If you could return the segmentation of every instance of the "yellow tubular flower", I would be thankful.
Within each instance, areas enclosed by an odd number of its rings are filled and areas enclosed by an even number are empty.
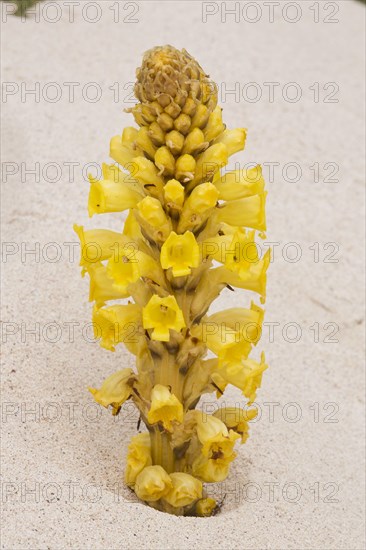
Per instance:
[[[85,231],[83,227],[75,224],[73,227],[80,240],[81,251],[80,266],[85,266],[105,260],[112,256],[116,251],[133,246],[133,241],[122,234],[111,230],[97,229]]]
[[[217,144],[219,143],[225,145],[227,150],[228,155],[230,156],[243,149],[244,149],[246,138],[246,129],[242,128],[236,128],[238,129],[225,130],[221,136],[216,139],[215,143]]]
[[[129,177],[131,179],[135,179],[139,181],[149,193],[155,196],[159,196],[162,191],[163,186],[165,182],[163,177],[159,173],[158,169],[153,162],[142,156],[137,156],[133,158],[133,159],[129,168],[131,173]]]
[[[220,280],[233,286],[255,292],[261,295],[261,302],[264,303],[266,296],[266,281],[267,279],[266,274],[270,261],[270,249],[265,254],[262,260],[250,265],[249,269],[243,273],[236,273],[232,270],[228,270],[224,268],[219,268],[220,272]]]
[[[208,415],[203,415],[198,417],[197,422],[197,436],[202,445],[201,453],[194,461],[192,467],[193,474],[205,481],[210,482],[221,481],[227,477],[230,462],[235,459],[236,453],[233,451],[236,440],[241,437],[232,430],[228,430],[224,423],[218,418]]]
[[[218,262],[225,263],[227,254],[230,248],[233,238],[233,234],[225,234],[223,235],[219,235],[205,239],[200,243],[202,257],[207,258],[212,258]]]
[[[248,403],[250,404],[254,402],[256,398],[256,391],[261,386],[262,376],[267,367],[263,352],[262,354],[260,363],[251,359],[245,359],[240,363],[236,362],[234,363],[227,363],[224,367],[219,370],[220,375],[229,383],[239,388],[248,399]]]
[[[232,430],[228,430],[224,423],[220,419],[213,416],[203,414],[197,418],[197,436],[202,445],[201,454],[193,463],[193,473],[205,481],[220,481],[226,477],[228,472],[228,466],[234,459],[237,456],[233,449],[236,441],[240,436]]]
[[[160,262],[163,269],[167,269],[172,268],[172,273],[174,277],[178,277],[188,275],[191,273],[191,267],[197,267],[199,264],[199,248],[194,236],[190,231],[186,231],[183,235],[178,235],[173,231],[172,231],[162,247],[161,250]]]
[[[129,284],[135,282],[141,277],[148,277],[159,284],[163,284],[163,274],[158,264],[148,255],[138,250],[132,252],[132,254],[126,255],[123,251],[118,256],[114,256],[109,259],[107,266],[107,271],[108,275],[114,283],[114,287],[122,292],[127,292]]]
[[[96,180],[89,175],[90,184],[91,184],[88,203],[88,210],[90,218],[95,214],[98,214],[112,212],[121,212],[130,208],[133,208],[142,199],[144,195],[141,191],[132,189],[128,186],[118,181],[113,181],[113,179],[103,180]],[[129,178],[126,174],[125,179]]]
[[[116,372],[107,378],[103,383],[100,389],[90,388],[89,389],[93,396],[96,402],[106,408],[112,406],[114,414],[118,413],[121,406],[131,395],[132,391],[132,385],[135,379],[132,369],[128,368]]]
[[[192,229],[201,224],[205,221],[216,204],[218,196],[218,192],[213,184],[209,182],[206,182],[195,187],[191,194],[187,199],[184,204],[183,210],[181,214],[178,226],[178,231],[182,232],[188,228]]]
[[[202,455],[198,456],[194,461],[192,465],[192,471],[193,475],[201,479],[202,481],[212,483],[224,481],[227,477],[229,473],[230,464],[235,458],[237,454],[233,453],[231,460],[226,459],[221,457],[213,459],[209,459]]]
[[[176,472],[169,475],[172,482],[172,487],[169,491],[163,498],[173,507],[182,507],[190,505],[202,497],[202,482],[195,478],[189,474],[181,472]]]
[[[93,325],[95,338],[101,338],[101,346],[111,351],[115,351],[115,345],[125,341],[133,342],[137,340],[137,331],[140,324],[141,312],[141,308],[133,303],[126,305],[117,305],[99,309],[94,307],[93,316]]]
[[[228,437],[229,433],[224,423],[219,419],[211,415],[202,413],[197,415],[197,435],[199,440],[203,446],[202,453],[207,455],[212,442],[220,441]]]
[[[132,283],[136,282],[140,277],[140,267],[136,258],[129,258],[128,256],[121,254],[117,258],[113,257],[109,259],[107,267],[107,273],[115,289],[123,293],[127,293],[128,286]]]
[[[137,129],[134,127],[129,126],[129,127],[124,128],[122,132],[122,137],[121,137],[123,145],[124,144],[133,147],[137,137],[138,133]]]
[[[239,170],[227,172],[221,177],[215,180],[214,183],[219,193],[219,199],[229,201],[248,197],[263,192],[265,183],[262,174],[262,170],[259,165],[247,170]]]
[[[140,433],[132,437],[131,441],[128,447],[127,463],[125,473],[125,481],[128,486],[133,487],[135,484],[137,477],[145,467],[152,465],[151,452],[151,442],[149,433]]]
[[[151,395],[151,406],[147,417],[150,424],[154,424],[158,422],[161,422],[164,428],[170,432],[172,429],[172,422],[177,422],[181,423],[183,420],[183,407],[182,405],[175,395],[170,392],[169,388],[160,384],[156,384],[152,390]]]
[[[152,502],[160,500],[163,497],[172,489],[173,485],[171,478],[163,468],[159,465],[146,466],[137,477],[135,483],[135,493],[140,499],[148,502]]]
[[[90,264],[87,268],[87,271],[90,277],[90,285],[89,300],[90,302],[95,301],[96,305],[98,308],[104,305],[106,301],[119,299],[127,297],[131,295],[128,291],[128,281],[124,287],[116,287],[112,278],[108,276],[107,268],[100,262],[94,264]]]
[[[245,198],[225,203],[222,208],[218,208],[218,221],[226,223],[235,226],[244,226],[256,229],[262,232],[266,230],[265,209],[265,204],[266,192],[261,193]]]
[[[248,232],[236,231],[230,244],[230,246],[226,254],[225,262],[225,266],[228,270],[237,273],[243,280],[246,276],[248,271],[253,264],[258,262],[258,252],[256,244],[254,240],[254,231]]]
[[[219,370],[227,366],[236,365],[241,364],[242,360],[247,358],[252,350],[251,344],[245,340],[241,340],[232,345],[221,349],[218,355],[218,360]],[[222,374],[221,370],[218,371]]]
[[[203,341],[214,354],[219,355],[223,350],[228,349],[229,354],[237,343],[245,342],[249,344],[256,343],[260,337],[264,313],[263,309],[252,303],[251,309],[241,308],[231,308],[204,318],[203,322],[195,328],[192,328],[192,333]]]
[[[217,172],[227,164],[228,160],[228,151],[226,147],[223,143],[218,143],[211,146],[199,156],[196,166],[195,175],[191,183],[192,186],[199,183],[210,180],[214,175]]]
[[[134,128],[126,128],[122,136],[115,136],[111,139],[110,144],[110,154],[111,158],[117,162],[122,166],[126,166],[133,161],[131,160],[143,152],[133,143],[133,138],[137,138],[137,130]],[[127,129],[130,132],[126,132]]]
[[[143,327],[146,329],[154,329],[151,335],[152,340],[164,341],[168,342],[170,337],[169,330],[171,329],[180,332],[180,330],[186,326],[182,312],[179,307],[174,296],[172,295],[162,298],[157,295],[153,295],[146,306],[143,309]]]
[[[231,429],[237,433],[241,436],[241,443],[245,443],[249,436],[249,427],[248,422],[256,417],[259,411],[255,408],[247,410],[244,410],[237,406],[235,407],[228,407],[220,408],[212,415],[217,418],[223,421],[226,426]]]

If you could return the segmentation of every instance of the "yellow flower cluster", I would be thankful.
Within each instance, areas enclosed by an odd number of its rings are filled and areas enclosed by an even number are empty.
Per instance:
[[[235,456],[235,443],[247,441],[250,420],[256,416],[256,408],[223,407],[210,416],[195,409],[203,393],[214,392],[220,398],[228,384],[238,387],[249,405],[253,404],[266,366],[264,355],[257,361],[248,357],[260,339],[264,310],[252,301],[249,308],[236,307],[212,314],[208,313],[212,303],[224,289],[241,288],[259,296],[263,305],[266,295],[266,273],[269,263],[269,252],[260,258],[255,235],[263,238],[266,230],[265,211],[266,190],[260,166],[247,170],[221,172],[231,156],[244,148],[246,137],[245,128],[227,129],[222,119],[222,110],[217,104],[217,88],[193,57],[170,46],[148,50],[137,73],[135,92],[138,102],[131,110],[138,127],[128,127],[110,142],[110,156],[116,164],[103,165],[101,179],[90,177],[88,215],[127,212],[122,232],[73,226],[80,240],[82,275],[88,274],[90,284],[89,299],[93,304],[93,332],[103,348],[112,351],[122,342],[136,358],[136,372],[127,367],[109,376],[98,389],[90,388],[95,400],[117,415],[126,399],[132,400],[148,430],[133,437],[128,450],[125,480],[139,498],[155,508],[174,514],[208,516],[214,513],[217,503],[206,494],[203,484],[225,480]],[[204,359],[209,350],[215,358]]]

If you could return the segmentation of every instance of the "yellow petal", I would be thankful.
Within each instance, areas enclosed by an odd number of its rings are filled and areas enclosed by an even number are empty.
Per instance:
[[[166,203],[170,203],[179,207],[183,205],[184,199],[184,188],[178,180],[172,179],[165,184],[164,189],[164,196]]]
[[[220,178],[214,181],[216,187],[219,192],[219,198],[228,201],[239,199],[251,196],[259,193],[264,190],[265,183],[262,174],[261,166],[258,165],[253,168],[246,170],[245,169],[227,172]]]
[[[148,159],[142,156],[132,158],[134,159],[131,162],[131,177],[137,179],[145,188],[150,194],[158,195],[162,190],[165,182],[163,177],[160,175],[158,170],[154,163]]]
[[[238,273],[220,268],[221,270],[220,280],[233,286],[255,292],[261,295],[261,302],[264,303],[266,296],[266,281],[267,279],[266,274],[270,260],[270,249],[265,254],[262,260],[250,265],[249,269],[244,273],[240,272]]]
[[[226,146],[222,143],[218,143],[211,146],[202,153],[199,156],[197,160],[194,179],[192,180],[191,185],[194,185],[203,181],[207,181],[211,179],[213,175],[226,165],[228,161],[228,152]]]
[[[93,313],[93,325],[95,338],[101,338],[101,346],[111,351],[115,351],[115,345],[122,342],[138,342],[138,337],[137,333],[141,320],[141,308],[135,304],[128,304],[126,305],[117,305],[98,309],[95,307]]]
[[[155,198],[147,196],[140,202],[137,205],[138,210],[143,219],[152,226],[157,228],[167,223],[167,218],[160,201]]]
[[[184,204],[183,215],[185,215],[186,211],[201,213],[206,211],[215,206],[219,195],[215,185],[209,182],[206,182],[201,184],[194,188],[194,189]]]
[[[181,472],[175,472],[169,475],[173,485],[169,492],[164,496],[164,500],[174,507],[183,507],[194,503],[198,499],[202,498],[202,482],[195,478],[189,474]]]
[[[215,143],[225,144],[229,156],[230,156],[239,151],[244,149],[246,138],[246,129],[242,128],[235,128],[237,129],[226,130],[216,139]]]
[[[235,346],[241,342],[249,344],[247,352],[250,352],[251,344],[257,342],[261,335],[261,329],[263,321],[264,312],[262,308],[252,303],[250,309],[244,308],[232,308],[218,312],[207,317],[203,320],[201,324],[194,328],[192,333],[206,344],[210,350],[218,356],[225,349],[229,355],[235,351]]]
[[[98,308],[99,307],[103,306],[106,301],[119,299],[128,297],[130,294],[127,289],[128,285],[127,283],[124,287],[116,287],[113,279],[109,275],[106,267],[100,262],[95,264],[91,264],[87,267],[87,271],[90,277],[90,284],[89,301],[95,301]]]
[[[127,297],[129,295],[128,290],[128,286],[132,283],[136,282],[141,276],[139,263],[137,259],[137,252],[132,259],[122,253],[116,257],[114,256],[109,259],[107,266],[107,273],[114,286],[114,288],[122,293],[126,293]]]
[[[245,410],[237,406],[234,407],[221,407],[213,413],[213,415],[223,421],[228,428],[232,429],[241,436],[241,442],[245,443],[249,435],[249,421],[253,419],[257,416],[258,412],[256,408]]]
[[[157,295],[153,295],[146,306],[143,309],[143,327],[146,329],[154,329],[151,335],[152,340],[169,341],[170,336],[169,331],[171,329],[180,332],[180,330],[186,326],[182,312],[179,307],[174,296],[172,295],[162,298]]]
[[[174,421],[179,422],[183,422],[183,407],[182,405],[175,395],[170,392],[169,388],[160,384],[156,384],[152,390],[151,395],[151,406],[147,416],[148,421],[150,424],[154,424],[160,421],[166,430],[171,431],[172,428],[171,423]]]
[[[132,437],[128,449],[127,461],[125,473],[125,481],[128,486],[134,487],[137,476],[139,475],[144,468],[152,464],[151,453],[151,442],[149,433],[141,433]]]
[[[130,208],[132,208],[142,199],[143,195],[141,192],[133,190],[125,184],[111,180],[103,180],[97,181],[90,177],[90,184],[91,184],[88,203],[89,216],[91,217],[95,214],[98,214],[112,212],[121,212]]]
[[[122,404],[130,397],[132,390],[132,385],[134,378],[134,374],[131,368],[126,368],[116,372],[107,378],[103,383],[100,389],[90,388],[88,389],[93,395],[96,402],[97,402],[106,408],[111,405],[115,411],[118,411]]]
[[[85,231],[83,226],[79,226],[75,224],[74,229],[80,240],[81,254],[80,265],[85,266],[102,261],[107,259],[117,252],[132,244],[131,239],[120,233],[114,231],[101,229],[87,230]]]
[[[227,478],[231,461],[223,460],[217,460],[209,459],[203,455],[199,455],[194,461],[192,465],[192,471],[193,475],[199,477],[203,481],[211,483],[223,481]]]
[[[251,359],[246,359],[239,363],[238,362],[232,363],[228,362],[223,368],[220,368],[220,375],[229,383],[239,388],[248,399],[249,404],[253,403],[256,397],[256,390],[260,387],[263,373],[267,368],[268,366],[265,362],[264,354],[262,354],[260,363]]]
[[[123,229],[123,234],[130,238],[130,250],[132,249],[134,250],[138,247],[134,246],[134,240],[144,239],[143,237],[140,226],[138,223],[134,214],[134,210],[130,210],[125,221]]]
[[[197,417],[197,435],[200,442],[204,445],[213,441],[220,440],[228,436],[228,431],[224,423],[219,419],[213,416],[202,413],[202,414]]]
[[[261,231],[266,231],[265,208],[266,191],[261,193],[245,198],[225,203],[223,207],[218,209],[218,221],[228,223],[229,225],[249,227]]]
[[[146,466],[137,477],[135,484],[135,494],[142,500],[150,502],[156,501],[165,496],[173,486],[170,476],[167,473],[161,466],[158,465]]]
[[[110,142],[110,154],[111,158],[117,162],[122,166],[127,167],[132,162],[133,158],[141,154],[141,150],[133,146],[130,142],[123,141],[122,137],[117,135],[112,138]]]
[[[174,277],[189,275],[191,272],[191,267],[197,267],[199,264],[199,248],[193,233],[187,231],[182,235],[177,235],[173,230],[167,239],[164,243],[161,249],[160,262],[163,269],[167,269],[172,268],[172,273]]]

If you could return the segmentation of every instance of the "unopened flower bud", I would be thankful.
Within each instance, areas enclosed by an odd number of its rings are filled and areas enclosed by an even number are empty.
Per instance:
[[[171,479],[167,472],[159,465],[146,466],[137,477],[135,484],[135,493],[141,500],[148,501],[156,501],[166,495],[173,486]]]

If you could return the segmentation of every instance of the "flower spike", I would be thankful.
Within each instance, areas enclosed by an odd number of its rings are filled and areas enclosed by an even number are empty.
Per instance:
[[[264,303],[266,296],[266,280],[271,254],[261,255],[256,236],[263,238],[266,230],[265,200],[267,194],[260,164],[251,168],[223,171],[231,157],[244,149],[247,136],[246,128],[227,128],[218,101],[217,87],[192,55],[169,45],[154,48],[146,52],[136,73],[135,94],[138,103],[126,111],[133,115],[135,125],[116,133],[110,142],[111,164],[103,164],[101,179],[90,177],[89,214],[123,213],[124,226],[115,231],[74,226],[81,245],[80,268],[89,281],[89,299],[93,304],[93,330],[102,348],[115,352],[123,343],[136,359],[136,368],[121,368],[105,379],[100,388],[88,388],[96,401],[117,415],[127,400],[135,405],[145,429],[131,438],[126,459],[125,482],[143,502],[156,509],[175,515],[209,517],[219,509],[215,499],[208,497],[204,484],[225,481],[237,455],[236,446],[247,441],[250,421],[256,417],[257,409],[253,405],[267,366],[263,352],[257,361],[251,355],[261,338],[264,310],[253,301],[241,305],[243,289]],[[220,400],[229,384],[238,388],[249,409],[226,403],[212,414],[204,414],[198,407],[202,394],[211,393]],[[209,308],[220,294],[237,292],[234,306],[214,312]]]

